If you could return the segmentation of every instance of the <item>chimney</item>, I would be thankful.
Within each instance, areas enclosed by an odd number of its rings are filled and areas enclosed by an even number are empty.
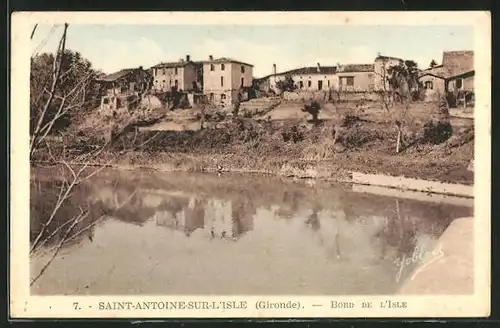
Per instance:
[[[209,60],[212,61],[213,61],[213,56],[211,55],[209,55]]]
[[[190,55],[186,55],[186,62],[190,62]]]
[[[276,75],[277,71],[276,70],[276,64],[273,64],[272,74]]]
[[[321,69],[320,64],[321,63],[317,63],[317,72],[320,72],[321,71],[320,67]]]

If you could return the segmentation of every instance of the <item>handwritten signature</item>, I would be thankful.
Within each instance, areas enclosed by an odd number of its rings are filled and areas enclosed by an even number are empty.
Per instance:
[[[396,281],[399,282],[401,278],[404,269],[409,266],[413,264],[421,264],[417,270],[412,274],[411,280],[421,271],[430,264],[440,258],[444,255],[441,244],[439,244],[431,250],[425,248],[417,245],[414,250],[411,257],[408,257],[404,254],[402,258],[395,258],[394,263],[399,269],[396,277]]]

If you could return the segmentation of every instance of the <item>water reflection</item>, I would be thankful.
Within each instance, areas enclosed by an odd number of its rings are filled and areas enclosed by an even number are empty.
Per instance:
[[[320,186],[310,187],[300,183],[283,182],[278,179],[247,176],[219,176],[192,174],[164,174],[149,172],[134,174],[111,171],[104,171],[87,183],[79,185],[42,234],[43,243],[32,262],[32,275],[40,268],[47,257],[46,253],[59,245],[64,251],[33,287],[33,292],[42,294],[81,293],[80,283],[94,277],[96,287],[84,289],[86,293],[100,294],[137,292],[142,293],[224,293],[371,294],[395,293],[400,283],[411,273],[411,267],[400,272],[396,259],[411,257],[417,246],[436,240],[454,218],[472,215],[472,208],[420,202],[355,193],[344,187]],[[60,185],[50,173],[41,171],[33,175],[31,187],[31,242],[35,242],[57,201]],[[119,271],[122,281],[103,283],[109,276],[107,265]],[[89,214],[66,234],[71,220],[83,210]],[[119,260],[117,250],[128,257],[128,264]],[[68,267],[65,261],[83,262]],[[129,229],[111,222],[138,227]],[[335,282],[328,275],[335,275]]]

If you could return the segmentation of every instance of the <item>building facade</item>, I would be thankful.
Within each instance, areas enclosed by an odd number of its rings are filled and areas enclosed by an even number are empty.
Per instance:
[[[252,86],[253,72],[253,65],[228,58],[222,58],[214,59],[211,55],[208,61],[203,62],[203,92],[208,98],[209,102],[223,106],[227,106],[237,102],[239,91],[243,88]]]
[[[389,90],[389,84],[386,78],[388,74],[388,68],[392,66],[396,66],[404,63],[403,59],[393,57],[378,55],[374,62],[374,90],[377,91]],[[385,86],[384,84],[385,81]]]
[[[177,62],[173,62],[161,63],[152,67],[153,77],[153,87],[156,92],[164,92],[171,91],[173,88],[179,91],[195,91],[201,89],[202,83],[199,71],[199,65],[191,60],[188,54],[185,59],[182,59]]]
[[[438,65],[432,68],[427,69],[421,72],[419,76],[419,81],[427,91],[432,90],[446,95],[450,105],[454,107],[457,101],[466,103],[465,99],[470,99],[470,95],[474,93],[474,78],[475,74],[474,63],[474,55],[473,51],[445,51],[443,55],[442,65]]]
[[[431,68],[421,71],[419,75],[419,81],[422,85],[425,90],[431,90],[440,94],[444,94],[445,90],[445,81],[443,75],[443,65],[438,65]]]
[[[143,93],[149,89],[151,80],[151,76],[141,67],[138,68],[124,69],[111,74],[99,76],[96,80],[100,85],[106,96],[114,96],[122,94]]]
[[[349,64],[347,65],[340,65],[337,71],[338,79],[339,81],[338,86],[338,90],[344,92],[369,92],[375,90],[374,81],[375,76],[374,71],[374,64]]]
[[[336,89],[338,85],[338,77],[336,74],[337,67],[333,66],[322,66],[318,63],[316,67],[304,67],[287,71],[280,73],[276,73],[276,65],[273,65],[273,74],[266,77],[261,80],[268,80],[269,89],[279,94],[281,90],[277,86],[278,81],[284,81],[288,76],[291,77],[297,90],[314,92],[315,91],[329,90]]]

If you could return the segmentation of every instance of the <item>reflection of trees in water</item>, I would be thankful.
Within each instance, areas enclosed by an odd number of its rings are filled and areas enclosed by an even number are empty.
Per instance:
[[[419,236],[426,235],[436,238],[440,236],[453,220],[454,217],[458,217],[468,210],[464,208],[452,207],[448,205],[438,204],[428,204],[423,211],[419,212],[414,205],[421,205],[407,200],[401,200],[395,199],[391,210],[386,211],[386,225],[376,236],[382,243],[381,256],[384,257],[389,247],[397,251],[397,257],[407,256],[411,256],[415,249]]]
[[[318,217],[318,212],[322,210],[321,209],[317,203],[314,203],[312,208],[312,212],[308,217],[305,223],[315,231],[319,230],[321,227],[320,221]]]
[[[100,219],[105,212],[102,202],[94,202],[88,198],[90,190],[88,184],[82,183],[76,187],[71,197],[61,205],[60,210],[56,212],[53,220],[45,228],[40,239],[40,243],[36,248],[49,247],[53,247],[63,241],[63,246],[77,243],[86,237],[92,238],[93,234],[92,228]],[[44,224],[52,213],[57,202],[62,181],[43,181],[37,180],[31,184],[30,197],[30,241],[32,244],[42,230]],[[78,222],[74,223],[76,217],[79,217]],[[86,215],[81,215],[82,211]]]

